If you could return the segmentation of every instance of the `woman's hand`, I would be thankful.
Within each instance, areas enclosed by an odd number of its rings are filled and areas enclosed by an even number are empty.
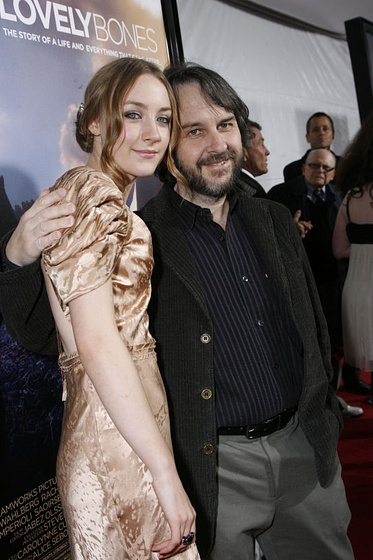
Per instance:
[[[187,545],[183,543],[183,537],[187,537],[191,533],[195,534],[195,525],[196,515],[187,495],[176,472],[171,475],[164,473],[157,477],[153,478],[153,486],[157,495],[160,504],[171,529],[171,536],[169,540],[155,544],[152,548],[153,551],[158,553],[160,560],[167,558],[185,549],[190,544],[196,540],[194,536]]]

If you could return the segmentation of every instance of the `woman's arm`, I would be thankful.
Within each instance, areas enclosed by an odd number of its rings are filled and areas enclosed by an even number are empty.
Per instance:
[[[348,220],[346,210],[346,197],[342,203],[339,209],[335,225],[333,236],[332,246],[334,255],[337,259],[349,258],[350,254],[350,243],[346,231],[346,227]]]
[[[153,485],[170,526],[172,534],[170,540],[155,547],[161,558],[174,553],[182,548],[181,543],[182,536],[195,531],[195,514],[178,476],[173,457],[159,430],[149,405],[136,369],[127,348],[119,334],[115,319],[111,279],[104,285],[85,295],[78,297],[69,303],[72,324],[77,348],[83,365],[93,383],[104,406],[121,434],[149,469],[153,477]]]

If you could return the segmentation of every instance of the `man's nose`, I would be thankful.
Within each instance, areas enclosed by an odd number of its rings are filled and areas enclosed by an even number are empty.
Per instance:
[[[218,131],[213,131],[209,133],[208,137],[207,150],[213,152],[220,153],[226,151],[228,146],[225,138],[223,134]]]

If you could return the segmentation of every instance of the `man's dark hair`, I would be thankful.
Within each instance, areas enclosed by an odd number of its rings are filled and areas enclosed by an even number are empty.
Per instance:
[[[333,134],[335,133],[334,123],[331,117],[327,114],[323,112],[317,112],[312,115],[309,118],[306,125],[306,131],[309,135],[311,122],[313,118],[326,117],[330,122]]]
[[[249,120],[248,123],[249,128],[254,128],[252,127],[256,128],[261,131],[262,130],[262,126],[257,122],[252,120]]]
[[[255,137],[255,133],[250,129],[254,128],[258,129],[260,131],[262,130],[262,126],[257,122],[252,120],[248,120],[247,125],[248,132],[247,133],[246,137],[246,141],[242,141],[244,148],[250,148],[252,144],[251,142],[254,137]]]
[[[196,83],[200,86],[202,94],[208,102],[212,102],[228,111],[233,112],[237,122],[241,135],[243,145],[246,141],[249,130],[247,124],[249,117],[249,109],[238,95],[225,79],[213,70],[203,67],[195,63],[182,63],[180,64],[172,65],[165,69],[165,75],[171,86],[178,102],[178,86],[191,83]]]

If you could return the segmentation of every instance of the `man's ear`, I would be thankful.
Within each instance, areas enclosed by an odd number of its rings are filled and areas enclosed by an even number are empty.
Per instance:
[[[101,132],[100,131],[100,125],[98,120],[94,120],[88,127],[89,131],[95,136],[100,136]]]
[[[247,150],[247,148],[245,147],[243,147],[243,161],[246,165],[248,159]]]
[[[307,143],[310,143],[309,136],[307,132],[305,136]]]
[[[332,182],[334,180],[336,171],[335,169],[330,173],[330,177],[328,182]]]
[[[301,168],[302,174],[304,177],[306,169],[306,164],[304,163]]]

